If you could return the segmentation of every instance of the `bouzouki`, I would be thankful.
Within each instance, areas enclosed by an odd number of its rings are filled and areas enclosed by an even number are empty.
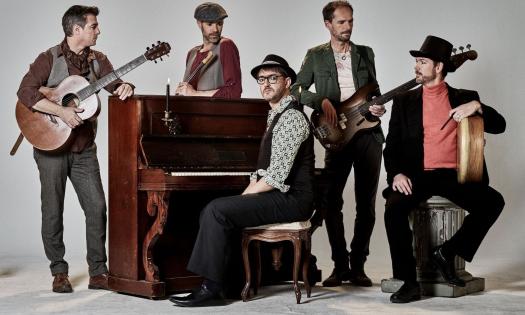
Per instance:
[[[209,51],[207,55],[199,64],[183,81],[186,82],[190,82],[196,75],[200,73],[201,69],[207,65],[213,63],[217,57],[218,56],[214,55],[212,51]]]
[[[158,42],[157,44],[147,48],[146,52],[125,65],[90,84],[85,78],[77,75],[73,75],[66,78],[55,88],[40,87],[39,91],[49,100],[63,106],[76,107],[84,109],[84,111],[76,114],[83,120],[94,119],[100,111],[100,102],[96,93],[106,86],[139,66],[148,60],[155,60],[169,53],[171,48],[169,44],[165,42]],[[69,142],[73,139],[74,130],[67,126],[59,117],[38,111],[34,111],[18,101],[16,105],[16,118],[22,135],[35,147],[41,150],[48,151],[59,151],[67,146]],[[12,150],[11,155],[15,154]]]
[[[314,111],[311,116],[311,120],[314,134],[324,148],[333,151],[341,150],[345,145],[351,141],[355,134],[361,131],[371,129],[379,125],[380,121],[378,117],[369,114],[369,107],[373,105],[382,105],[391,100],[397,94],[411,89],[418,85],[415,78],[405,83],[382,95],[372,99],[373,94],[378,88],[378,84],[372,83],[364,86],[359,89],[347,100],[343,102],[336,108],[337,118],[337,126],[334,126],[329,123],[324,113],[318,111]],[[469,50],[452,56],[451,60],[454,70],[458,68],[467,60],[475,60],[477,57],[477,52],[473,50]],[[471,47],[467,44],[467,48]]]

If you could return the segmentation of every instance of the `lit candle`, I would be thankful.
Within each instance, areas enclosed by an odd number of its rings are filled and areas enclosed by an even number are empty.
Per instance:
[[[170,89],[170,78],[167,79],[166,92],[166,112],[170,111],[169,110],[169,105]]]
[[[300,105],[301,103],[300,99],[301,101],[302,86],[299,86],[298,93],[298,100],[297,100]]]

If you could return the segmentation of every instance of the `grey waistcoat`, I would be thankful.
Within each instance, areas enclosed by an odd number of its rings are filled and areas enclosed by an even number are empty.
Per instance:
[[[61,46],[57,45],[49,49],[53,57],[53,62],[49,77],[48,78],[46,86],[47,87],[53,88],[57,86],[65,79],[70,75],[69,72],[66,60],[64,55],[58,56],[58,52],[60,47]],[[88,81],[91,83],[95,82],[100,73],[100,67],[98,62],[95,58],[90,66],[90,72],[88,76]],[[96,118],[91,121],[93,126],[94,134],[96,135],[97,126],[97,122]],[[100,104],[100,99],[98,99],[98,100]]]
[[[216,57],[217,55],[217,59],[211,64],[206,65],[200,72],[200,78],[199,76],[197,87],[194,89],[201,91],[214,90],[224,86],[223,73],[222,69],[222,65],[220,61],[220,48],[222,41],[218,45],[214,45],[214,46],[211,50]],[[184,76],[185,79],[191,72],[191,67],[201,46],[198,46],[191,49],[189,55],[188,61],[186,65],[186,70]]]

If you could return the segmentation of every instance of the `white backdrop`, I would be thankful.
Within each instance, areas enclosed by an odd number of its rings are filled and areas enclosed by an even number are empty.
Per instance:
[[[524,107],[521,103],[525,96],[522,84],[525,80],[524,60],[520,52],[524,50],[522,31],[525,25],[522,20],[525,2],[519,0],[497,1],[454,0],[420,1],[354,0],[354,42],[371,46],[375,50],[378,79],[384,93],[413,77],[413,59],[407,52],[411,49],[418,49],[426,36],[431,34],[445,38],[457,46],[469,43],[479,52],[478,60],[466,63],[459,71],[448,76],[447,80],[452,86],[478,90],[483,101],[499,110],[507,118],[507,132],[502,135],[487,135],[486,157],[492,184],[506,198],[506,207],[480,249],[477,257],[490,260],[507,259],[521,265],[525,265],[525,242],[523,189],[525,184],[525,128],[522,123],[525,117]],[[0,53],[3,64],[0,88],[3,107],[1,118],[1,192],[0,255],[30,255],[44,258],[40,235],[40,190],[37,170],[32,157],[32,148],[27,142],[23,143],[15,157],[7,155],[19,132],[14,116],[17,90],[22,77],[37,54],[62,40],[61,18],[65,10],[76,2],[59,0],[49,1],[1,1],[0,9],[3,14],[0,32],[4,44]],[[116,68],[142,53],[147,45],[158,40],[167,41],[173,46],[170,57],[159,64],[148,63],[123,78],[137,85],[136,94],[163,94],[168,76],[175,83],[182,77],[187,50],[202,41],[193,16],[194,9],[201,1],[115,0],[86,2],[82,4],[98,6],[101,10],[99,17],[101,35],[95,48],[107,54]],[[321,10],[327,1],[273,0],[259,1],[221,0],[230,17],[225,20],[223,35],[232,38],[239,48],[243,78],[243,97],[259,97],[258,88],[248,71],[269,53],[281,54],[298,71],[307,49],[328,41],[329,35],[323,24]],[[85,253],[84,217],[71,185],[68,185],[64,220],[67,255]],[[384,200],[379,193],[377,200],[377,221],[371,244],[371,260],[389,262],[388,246],[383,223]],[[104,185],[107,189],[107,94],[104,90],[101,94],[104,108],[99,118],[98,151]],[[353,181],[351,176],[345,192],[346,205],[344,210],[348,242],[352,236],[354,212]],[[314,236],[313,250],[323,265],[329,266],[329,248],[325,230],[321,228]],[[318,148],[317,165],[322,166],[323,151]],[[382,169],[379,191],[385,187],[385,173]],[[387,132],[389,113],[383,119],[383,129]]]

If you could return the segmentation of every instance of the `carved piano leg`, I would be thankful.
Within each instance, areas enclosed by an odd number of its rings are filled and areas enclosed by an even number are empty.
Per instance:
[[[162,233],[167,220],[170,191],[148,191],[147,194],[148,198],[147,207],[147,211],[150,216],[154,217],[156,216],[155,220],[145,237],[143,243],[143,263],[145,270],[145,281],[157,282],[160,281],[158,268],[153,259],[153,249],[159,237]]]

